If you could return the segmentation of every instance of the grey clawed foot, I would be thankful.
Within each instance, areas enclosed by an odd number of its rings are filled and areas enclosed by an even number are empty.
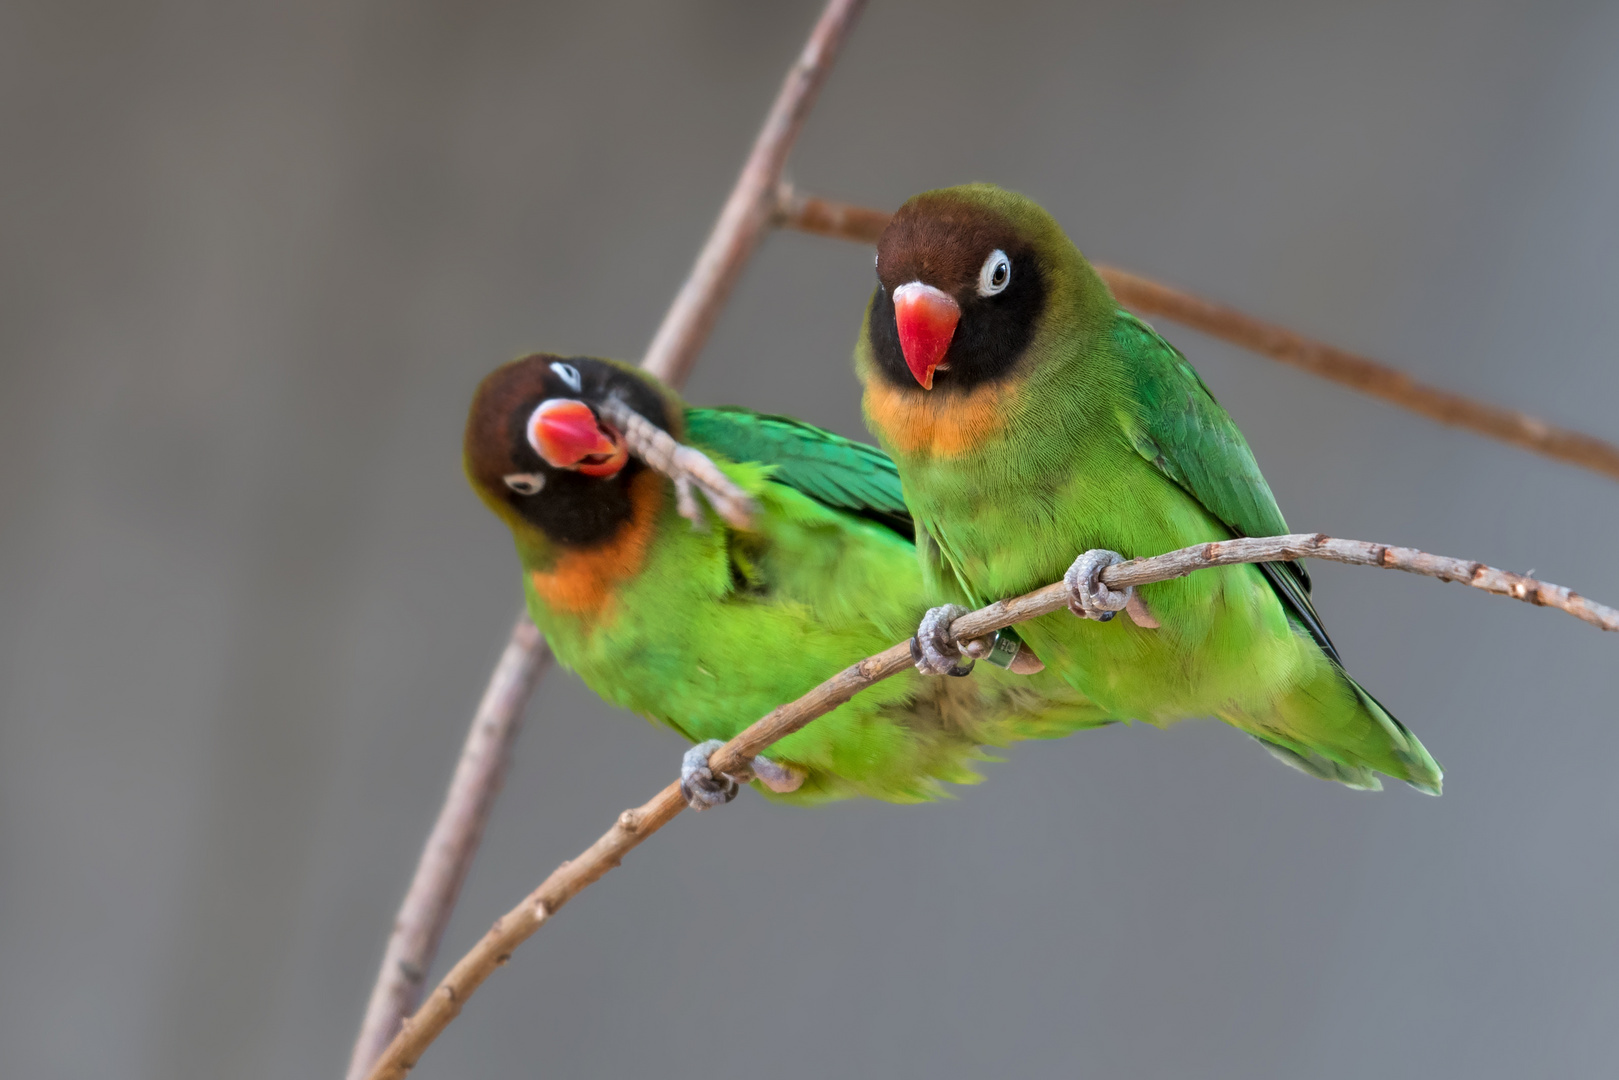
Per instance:
[[[713,739],[694,745],[683,756],[681,770],[681,792],[690,808],[699,811],[730,802],[737,796],[740,787],[737,779],[726,774],[716,774],[709,769],[708,758],[725,743],[721,740]]]
[[[724,745],[723,740],[712,739],[692,747],[683,755],[681,773],[681,791],[688,805],[696,811],[731,802],[739,794],[740,784],[756,777],[770,790],[779,794],[789,793],[798,789],[806,778],[806,773],[790,765],[777,762],[762,755],[753,758],[749,769],[736,774],[715,773],[709,766],[709,757]]]
[[[1101,574],[1107,567],[1126,561],[1119,553],[1104,549],[1092,549],[1079,556],[1064,575],[1064,582],[1069,592],[1068,607],[1076,616],[1107,622],[1128,605],[1134,593],[1133,586],[1120,591],[1111,589],[1101,581]]]
[[[916,634],[911,641],[911,654],[917,670],[923,674],[932,676],[949,675],[958,677],[967,675],[972,669],[973,664],[971,660],[962,666],[963,647],[952,640],[949,627],[957,619],[968,613],[967,609],[954,604],[946,604],[929,609],[924,616]]]

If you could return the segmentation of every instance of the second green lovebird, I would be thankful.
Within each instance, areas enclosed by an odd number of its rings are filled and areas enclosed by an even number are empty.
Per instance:
[[[696,744],[681,767],[689,801],[698,808],[729,800],[737,786],[705,769],[708,753],[776,706],[794,699],[843,668],[908,637],[940,586],[923,581],[896,467],[880,451],[793,420],[736,409],[688,409],[672,392],[638,369],[606,360],[536,355],[505,365],[484,379],[472,404],[465,434],[464,465],[476,493],[513,532],[529,610],[556,656],[602,697],[675,730]],[[927,679],[911,671],[878,684],[776,745],[754,765],[759,785],[780,798],[804,803],[859,794],[902,803],[935,797],[942,782],[971,783],[984,747],[1058,736],[1109,722],[1109,716],[1053,673],[1016,674],[980,663],[969,678]],[[755,504],[747,529],[732,526],[704,507],[686,507],[702,527],[684,517],[675,482],[630,451],[630,415],[703,453]]]
[[[1212,714],[1252,735],[1276,756],[1311,775],[1374,790],[1381,772],[1437,796],[1443,773],[1418,739],[1348,675],[1310,600],[1310,578],[1297,562],[1230,566],[1116,595],[1099,580],[1107,564],[1209,541],[1290,531],[1244,437],[1186,359],[1146,324],[1125,312],[1051,215],[1032,201],[989,184],[924,192],[899,209],[878,243],[878,280],[855,351],[868,424],[897,463],[923,549],[936,548],[971,604],[978,605],[1065,579],[1074,614],[1052,614],[1018,627],[1036,655],[1111,716],[1159,723]],[[919,633],[923,670],[942,674],[960,655],[943,630],[960,610],[943,605],[925,618]]]

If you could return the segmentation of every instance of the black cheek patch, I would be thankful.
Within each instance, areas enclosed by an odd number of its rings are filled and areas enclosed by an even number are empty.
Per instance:
[[[646,466],[633,457],[612,477],[592,477],[570,469],[555,469],[544,462],[527,441],[527,419],[543,398],[538,398],[513,415],[509,435],[512,457],[519,470],[544,475],[545,485],[535,496],[508,495],[514,509],[555,543],[576,547],[592,547],[610,541],[624,523],[632,518],[634,510],[630,496],[630,483]],[[548,371],[544,397],[576,397],[597,406],[615,394],[639,414],[666,431],[670,429],[665,399],[645,381],[616,367],[588,357],[561,358],[575,367],[581,375],[581,390],[577,393]]]
[[[1030,343],[1048,298],[1044,275],[1032,252],[1013,255],[1013,279],[1004,292],[988,298],[972,296],[962,305],[962,313],[943,364],[934,377],[934,389],[955,388],[967,391],[1009,375]],[[905,361],[898,337],[892,300],[886,289],[878,288],[868,309],[868,341],[878,373],[895,387],[920,389]]]
[[[905,361],[899,341],[892,298],[886,289],[880,286],[875,292],[868,308],[868,340],[872,356],[878,371],[888,382],[901,387],[913,387],[917,385]]]
[[[631,519],[633,512],[628,483],[645,467],[633,459],[612,478],[592,477],[569,470],[548,470],[544,489],[533,496],[514,496],[512,502],[522,516],[545,533],[554,542],[569,546],[591,547],[611,540],[621,525]]]
[[[952,387],[967,390],[1009,375],[1029,345],[1046,302],[1047,290],[1043,272],[1031,253],[1013,257],[1013,278],[1006,290],[992,297],[974,297],[966,304],[944,361],[950,370],[935,372],[935,387]]]

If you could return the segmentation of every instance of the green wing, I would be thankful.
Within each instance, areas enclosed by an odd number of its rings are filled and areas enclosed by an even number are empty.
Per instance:
[[[1121,309],[1115,320],[1114,337],[1137,379],[1137,395],[1144,408],[1129,432],[1136,450],[1239,536],[1264,536],[1288,533],[1288,527],[1243,435],[1183,355],[1142,321]],[[1331,659],[1342,663],[1309,599],[1310,579],[1301,562],[1259,563],[1268,581]]]
[[[897,466],[881,451],[789,417],[757,413],[740,407],[689,408],[685,416],[688,441],[737,461],[749,461],[775,466],[771,479],[794,488],[825,505],[875,520],[912,540],[915,526],[905,504]]]

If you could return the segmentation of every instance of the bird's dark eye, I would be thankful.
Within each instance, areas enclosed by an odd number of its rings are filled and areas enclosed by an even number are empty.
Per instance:
[[[981,268],[978,285],[978,294],[983,297],[993,296],[1005,290],[1010,281],[1011,267],[1010,261],[1004,251],[997,249],[990,254]]]
[[[575,393],[581,392],[582,386],[582,380],[579,372],[574,366],[560,361],[550,364],[550,369],[561,378],[566,385]]]
[[[530,496],[538,493],[544,486],[545,478],[542,474],[532,473],[505,474],[502,481],[513,491],[521,495]]]

